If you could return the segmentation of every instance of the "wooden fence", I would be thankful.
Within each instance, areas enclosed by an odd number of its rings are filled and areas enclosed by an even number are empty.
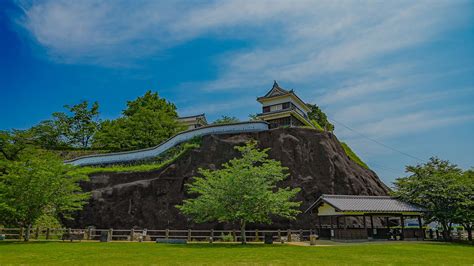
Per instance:
[[[97,229],[93,228],[83,229],[59,228],[30,228],[30,240],[61,240],[64,234],[70,235],[79,234],[84,235],[83,240],[100,240],[102,232],[107,232],[110,241],[156,241],[156,239],[185,239],[188,241],[241,241],[241,234],[240,230],[198,230],[190,229],[186,230],[164,229],[160,230],[140,229]],[[291,230],[246,230],[245,234],[247,241],[253,241],[258,242],[264,240],[265,234],[271,233],[275,241],[290,241],[309,240],[310,234],[317,234],[317,230],[309,229]],[[0,236],[4,235],[6,240],[23,240],[27,232],[27,228],[0,228]]]
[[[158,230],[136,229],[100,229],[92,228],[82,229],[60,228],[31,228],[29,233],[32,240],[62,240],[64,235],[83,235],[83,240],[100,240],[102,232],[107,232],[109,241],[156,241],[156,239],[184,239],[190,242],[195,241],[207,241],[211,242],[216,241],[241,241],[241,235],[240,230],[200,230],[190,229],[186,230],[166,229]],[[323,225],[321,229],[317,228],[313,229],[302,229],[296,230],[292,229],[276,230],[246,230],[245,234],[247,241],[262,242],[266,233],[270,233],[275,241],[308,241],[311,234],[315,234],[322,238],[327,239],[333,238],[338,239],[343,239],[366,238],[367,231],[362,230],[358,226],[352,227],[348,227],[349,230],[335,229],[333,237],[329,225]],[[5,240],[23,240],[27,233],[27,228],[0,228],[0,237],[5,237]],[[425,230],[425,239],[432,240],[444,240],[441,232],[437,230]],[[464,232],[452,232],[451,238],[457,240],[467,239],[467,234]],[[381,231],[389,229],[382,228],[378,228],[378,238],[384,239],[388,237]],[[357,238],[353,235],[356,230]]]

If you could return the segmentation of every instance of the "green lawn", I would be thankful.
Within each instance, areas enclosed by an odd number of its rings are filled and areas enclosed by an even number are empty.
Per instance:
[[[116,242],[110,243],[88,242],[76,243],[62,242],[33,242],[29,243],[13,242],[2,242],[0,246],[0,265],[17,264],[95,264],[107,265],[138,264],[190,264],[194,265],[225,264],[284,264],[288,265],[355,264],[389,264],[404,265],[408,264],[429,265],[434,264],[457,265],[474,265],[474,247],[466,245],[422,242],[389,242],[350,244],[339,244],[332,246],[306,246],[250,244],[243,246],[239,244],[198,244],[178,245],[147,243],[138,243]]]

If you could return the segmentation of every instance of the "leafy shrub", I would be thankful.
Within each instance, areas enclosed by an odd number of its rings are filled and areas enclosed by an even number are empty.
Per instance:
[[[231,233],[227,234],[222,233],[221,236],[221,240],[224,242],[233,242],[234,240],[233,235]]]

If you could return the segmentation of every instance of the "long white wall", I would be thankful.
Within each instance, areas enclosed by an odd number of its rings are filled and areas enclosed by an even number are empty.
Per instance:
[[[65,163],[77,166],[108,164],[141,160],[156,157],[170,148],[183,142],[190,140],[195,137],[213,134],[228,134],[235,133],[256,132],[268,130],[268,123],[261,121],[254,121],[250,122],[245,122],[232,124],[218,125],[212,125],[195,129],[182,132],[172,137],[159,145],[158,146],[146,149],[125,152],[102,154],[79,157],[71,160],[65,161]]]

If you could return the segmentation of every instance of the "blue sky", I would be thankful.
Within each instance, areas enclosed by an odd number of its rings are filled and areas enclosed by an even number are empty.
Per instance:
[[[207,1],[75,1],[0,1],[0,129],[27,128],[49,117],[52,112],[61,111],[63,105],[76,103],[84,99],[100,102],[102,118],[116,118],[128,100],[134,99],[150,89],[176,104],[181,115],[205,113],[210,121],[222,115],[236,116],[243,120],[260,109],[255,97],[265,94],[276,79],[282,87],[292,88],[306,101],[320,105],[332,119],[352,128],[356,133],[335,122],[337,138],[347,142],[389,185],[396,177],[404,175],[404,165],[420,162],[415,159],[370,141],[367,137],[423,160],[435,155],[452,161],[467,169],[474,165],[474,1],[468,1],[262,1],[232,0],[219,2]]]

